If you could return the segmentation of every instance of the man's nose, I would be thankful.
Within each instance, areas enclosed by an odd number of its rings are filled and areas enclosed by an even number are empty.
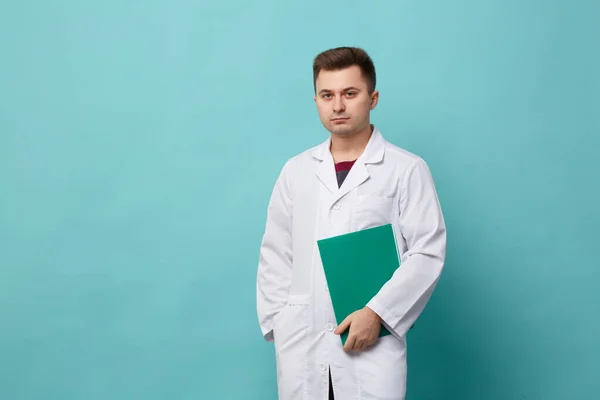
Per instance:
[[[333,107],[334,112],[341,112],[345,110],[345,105],[341,96],[340,97],[336,97],[334,100]]]

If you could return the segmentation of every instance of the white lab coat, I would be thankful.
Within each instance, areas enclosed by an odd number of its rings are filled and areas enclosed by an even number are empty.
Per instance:
[[[276,359],[279,400],[324,400],[328,398],[329,369],[336,399],[404,400],[406,391],[406,334],[426,305],[437,283],[444,264],[446,247],[446,228],[431,174],[423,159],[386,141],[376,127],[364,151],[357,160],[340,188],[337,183],[333,159],[329,150],[330,137],[323,143],[292,158],[286,162],[275,184],[268,207],[266,225],[260,251],[257,279],[257,308],[260,327],[266,340],[274,342]],[[339,336],[333,333],[336,322],[316,242],[320,239],[380,225],[393,224],[402,265],[368,304],[381,318],[392,334],[378,339],[374,346],[358,354],[344,352]],[[375,264],[364,268],[378,268]]]

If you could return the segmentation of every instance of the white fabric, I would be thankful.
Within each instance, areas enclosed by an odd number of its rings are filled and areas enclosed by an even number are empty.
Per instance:
[[[334,162],[330,152],[330,138],[323,143],[292,158],[286,162],[277,180],[269,203],[265,230],[261,246],[257,276],[257,309],[260,326],[265,339],[275,344],[279,400],[308,400],[327,399],[330,367],[336,399],[377,399],[404,400],[406,391],[406,334],[426,305],[437,283],[444,265],[446,246],[446,227],[430,170],[423,159],[386,141],[376,127],[364,152],[356,161],[342,185],[338,188]],[[359,354],[348,353],[343,350],[339,336],[333,333],[336,323],[316,242],[320,239],[388,223],[393,225],[401,258],[401,267],[368,304],[382,319],[392,334],[378,339],[374,346]]]

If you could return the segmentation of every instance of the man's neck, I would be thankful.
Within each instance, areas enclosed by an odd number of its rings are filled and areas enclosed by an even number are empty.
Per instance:
[[[339,136],[331,133],[331,145],[330,150],[335,163],[346,161],[352,161],[357,159],[362,154],[370,139],[373,131],[373,127],[370,123],[366,128],[350,136]]]

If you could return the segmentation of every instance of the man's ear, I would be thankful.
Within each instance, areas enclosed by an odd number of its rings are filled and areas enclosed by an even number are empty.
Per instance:
[[[374,91],[371,95],[371,104],[370,109],[373,110],[376,106],[378,102],[379,98],[379,93],[378,91]]]

